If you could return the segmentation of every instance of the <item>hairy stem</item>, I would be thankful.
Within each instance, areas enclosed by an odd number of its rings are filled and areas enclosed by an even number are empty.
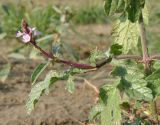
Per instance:
[[[113,59],[111,58],[107,58],[100,61],[96,63],[96,66],[92,66],[87,64],[82,64],[66,60],[60,59],[56,57],[52,54],[47,52],[44,50],[34,42],[29,42],[38,50],[46,57],[53,60],[58,63],[62,63],[70,66],[73,67],[81,69],[96,69],[100,68],[111,61]],[[122,59],[132,59],[137,60],[137,61],[142,59],[142,58],[141,56],[133,55],[119,55],[121,56],[116,56],[112,58],[119,59],[119,60]]]
[[[150,59],[147,46],[147,44],[146,31],[145,27],[142,13],[141,13],[139,21],[140,32],[141,40],[142,52],[143,56],[143,60],[145,67],[145,72],[147,75],[151,73],[150,60]]]
[[[154,57],[155,59],[155,56],[154,56],[150,58],[148,51],[147,45],[147,41],[146,32],[145,26],[142,13],[141,13],[139,21],[140,32],[141,40],[142,49],[143,59],[144,66],[146,75],[150,75],[151,73],[151,62]],[[158,125],[160,125],[158,117],[156,102],[157,101],[154,101],[150,103],[153,115],[155,120],[157,121]]]

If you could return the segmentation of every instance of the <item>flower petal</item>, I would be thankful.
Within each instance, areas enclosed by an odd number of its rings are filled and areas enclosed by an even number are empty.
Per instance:
[[[34,27],[30,29],[33,31],[35,31],[37,29]]]
[[[33,35],[33,36],[37,36],[41,35],[41,32],[37,31],[39,30],[34,30]]]
[[[16,35],[16,37],[20,37],[24,34],[22,32],[18,31]]]
[[[22,38],[23,38],[23,42],[26,43],[30,42],[31,38],[29,35],[30,34],[24,34]]]

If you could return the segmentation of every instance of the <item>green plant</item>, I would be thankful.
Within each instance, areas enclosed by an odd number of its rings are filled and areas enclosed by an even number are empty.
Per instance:
[[[160,63],[156,60],[160,60],[160,55],[151,55],[148,53],[146,33],[145,26],[148,25],[148,18],[149,16],[147,7],[148,5],[148,0],[105,0],[104,8],[107,15],[110,16],[115,14],[118,19],[113,31],[112,34],[115,39],[110,49],[105,52],[102,52],[96,49],[92,54],[90,58],[92,65],[83,64],[70,61],[61,58],[51,53],[44,50],[39,46],[34,37],[34,33],[28,25],[24,19],[22,22],[22,29],[23,37],[27,35],[29,39],[28,38],[26,43],[32,45],[46,57],[49,59],[46,62],[37,66],[32,75],[32,81],[33,87],[29,95],[29,98],[26,105],[29,113],[33,110],[40,97],[44,94],[48,94],[50,86],[55,84],[59,80],[69,80],[66,87],[69,92],[73,92],[74,88],[74,76],[77,74],[84,73],[92,71],[97,70],[102,67],[107,63],[111,63],[114,67],[110,75],[111,78],[115,78],[113,82],[104,84],[98,91],[96,91],[99,95],[99,99],[96,106],[93,107],[90,114],[90,120],[93,120],[102,125],[118,125],[122,124],[127,125],[135,125],[160,124],[158,117],[156,102],[156,98],[160,95]],[[58,70],[50,70],[43,81],[36,83],[39,75],[50,65],[56,63],[65,64],[71,67],[67,70],[63,71]],[[139,41],[141,46],[141,51],[137,52],[138,50],[137,48]],[[149,107],[151,107],[151,115],[147,115],[149,114],[145,112],[150,112]],[[135,51],[137,53],[143,53],[139,55],[134,55]],[[100,64],[96,61],[101,59]]]
[[[104,23],[108,22],[108,21],[104,12],[103,8],[101,6],[93,5],[91,6],[83,7],[77,10],[73,13],[72,21],[77,24],[90,24],[97,23],[95,24]]]

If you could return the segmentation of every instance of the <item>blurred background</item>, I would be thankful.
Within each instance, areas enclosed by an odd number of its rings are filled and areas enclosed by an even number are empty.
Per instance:
[[[41,33],[36,39],[38,44],[44,49],[51,51],[60,57],[78,62],[89,63],[88,59],[93,50],[97,48],[104,51],[107,49],[113,40],[111,36],[112,26],[114,22],[114,17],[106,17],[103,8],[103,0],[0,0],[0,125],[77,125],[81,125],[88,122],[88,115],[91,108],[95,103],[96,93],[87,85],[86,81],[91,83],[98,87],[103,84],[109,81],[107,77],[111,68],[107,65],[98,71],[77,76],[76,81],[76,90],[72,95],[65,90],[65,81],[60,82],[53,88],[48,96],[43,96],[35,109],[31,115],[27,115],[25,104],[26,100],[31,88],[30,79],[31,74],[36,66],[40,63],[45,61],[46,59],[32,47],[23,43],[20,38],[16,38],[17,31],[21,30],[21,20],[25,19],[31,27],[35,27]],[[147,34],[150,54],[160,52],[160,1],[152,0],[150,3],[150,19],[149,24],[147,27]],[[62,70],[68,67],[57,64],[55,66],[50,68]],[[45,74],[40,77],[40,79],[44,79]]]

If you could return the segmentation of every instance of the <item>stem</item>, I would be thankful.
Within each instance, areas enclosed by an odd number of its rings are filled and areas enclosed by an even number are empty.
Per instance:
[[[144,67],[146,75],[152,74],[151,73],[151,62],[152,60],[149,55],[147,46],[147,42],[146,31],[144,22],[142,12],[141,13],[139,21],[140,32],[141,40],[142,49],[143,57],[143,62],[145,67]],[[155,99],[154,101],[150,103],[152,111],[153,114],[156,121],[157,121],[158,125],[160,125],[160,123],[158,117],[156,102]],[[153,56],[152,58],[154,58]]]
[[[143,56],[143,60],[145,67],[145,72],[147,75],[151,73],[150,60],[150,59],[147,46],[147,44],[146,31],[145,27],[142,13],[141,13],[139,21],[140,32],[141,40],[142,50]]]
[[[31,42],[32,45],[34,45],[34,47],[40,51],[43,55],[50,59],[54,59],[55,57],[51,54],[50,54],[45,51],[35,43],[33,43]]]
[[[38,50],[46,57],[53,60],[58,63],[62,63],[76,68],[83,69],[98,69],[100,68],[111,61],[113,59],[111,58],[107,58],[103,60],[102,60],[95,65],[97,66],[86,65],[88,64],[82,64],[74,62],[61,59],[59,59],[50,53],[47,52],[41,48],[41,47],[36,44],[36,42],[32,41],[33,42],[29,42]],[[114,57],[116,59],[131,59],[140,60],[142,57],[135,55],[122,55]]]
[[[81,64],[70,61],[59,59],[50,53],[48,53],[45,51],[34,42],[29,42],[37,49],[46,57],[50,59],[55,60],[55,62],[60,63],[62,63],[76,68],[83,69],[96,69],[97,67],[85,64]]]

